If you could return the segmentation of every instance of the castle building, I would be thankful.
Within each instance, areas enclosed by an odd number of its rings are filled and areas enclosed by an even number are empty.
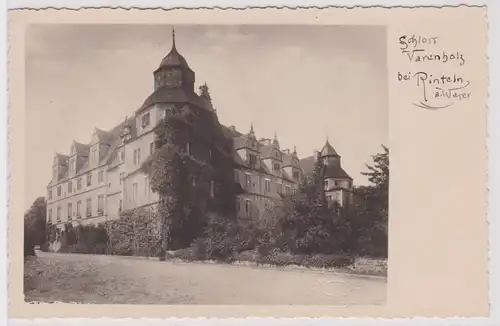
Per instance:
[[[94,129],[90,142],[86,144],[73,141],[68,155],[56,153],[53,160],[52,177],[47,187],[47,221],[61,229],[66,223],[81,224],[95,224],[119,218],[122,211],[143,207],[153,210],[160,197],[150,189],[148,176],[142,172],[141,165],[155,150],[155,127],[168,112],[173,113],[187,109],[219,120],[204,86],[200,95],[195,92],[195,74],[185,59],[177,50],[173,33],[172,48],[154,72],[154,90],[139,109],[112,129],[108,130]],[[242,217],[261,216],[269,206],[284,196],[296,192],[299,186],[313,170],[318,159],[324,163],[325,193],[328,199],[337,201],[343,205],[352,202],[352,178],[341,168],[341,158],[328,141],[316,155],[299,160],[296,150],[281,149],[276,135],[271,139],[257,137],[252,124],[246,133],[238,132],[234,126],[227,127],[219,124],[222,134],[233,144],[234,172],[234,181],[241,186],[241,194],[237,196],[237,214]],[[185,151],[189,151],[203,146],[187,142]]]

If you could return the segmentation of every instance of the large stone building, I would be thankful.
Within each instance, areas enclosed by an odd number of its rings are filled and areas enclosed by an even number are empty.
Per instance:
[[[87,145],[73,141],[68,155],[56,153],[53,162],[52,179],[47,187],[47,221],[61,229],[66,223],[94,224],[119,218],[121,211],[140,207],[153,208],[158,201],[158,195],[151,191],[147,177],[140,169],[142,163],[155,149],[154,128],[168,110],[176,110],[188,105],[207,111],[216,118],[216,112],[207,97],[196,93],[194,88],[195,76],[184,57],[177,50],[173,33],[172,49],[162,61],[159,68],[154,71],[154,90],[132,117],[127,118],[115,127],[106,131],[95,128],[91,140]],[[296,150],[282,149],[276,136],[271,139],[257,137],[251,124],[247,133],[238,132],[234,126],[227,127],[220,125],[224,136],[233,143],[234,171],[235,182],[241,185],[243,193],[237,197],[237,211],[240,216],[259,216],[265,211],[266,207],[287,194],[295,192],[305,177],[312,172],[316,160],[320,159],[324,162],[325,191],[326,197],[345,205],[351,201],[352,180],[342,168],[340,157],[328,141],[321,151],[312,156],[299,160]]]

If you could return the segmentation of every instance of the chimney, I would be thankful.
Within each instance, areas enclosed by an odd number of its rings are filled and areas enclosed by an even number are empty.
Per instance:
[[[229,129],[234,132],[236,131],[236,129],[234,125],[230,125],[232,126],[229,126]]]
[[[320,152],[318,150],[314,150],[314,160],[317,161],[318,161],[318,160],[320,157]]]

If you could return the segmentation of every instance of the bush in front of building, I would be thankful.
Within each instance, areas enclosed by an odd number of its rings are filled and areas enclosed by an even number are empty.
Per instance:
[[[161,222],[156,213],[152,211],[142,208],[140,208],[123,213],[120,219],[107,222],[105,227],[108,238],[108,244],[107,253],[113,255],[135,256],[158,257],[161,252]]]
[[[58,252],[71,253],[94,254],[105,254],[108,246],[108,238],[106,230],[102,224],[96,225],[77,225],[75,228],[71,223],[65,224],[64,230],[61,234],[60,238],[61,246]]]
[[[240,233],[240,229],[236,219],[234,218],[213,213],[208,213],[206,225],[202,236],[194,241],[192,248],[196,259],[203,260],[211,260],[223,262],[230,262],[234,261],[236,254],[241,250],[241,246],[244,245],[241,241]]]

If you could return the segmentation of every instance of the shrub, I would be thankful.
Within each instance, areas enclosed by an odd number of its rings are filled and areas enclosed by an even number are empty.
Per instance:
[[[173,251],[168,251],[166,254],[167,258],[179,259],[185,261],[192,261],[196,260],[196,256],[194,252],[193,248],[183,248],[185,249],[180,249]]]
[[[135,210],[125,213],[118,220],[107,222],[106,227],[108,238],[108,253],[114,255],[128,255],[154,257],[158,257],[161,252],[161,222],[157,216],[157,213],[143,209],[135,209]]]
[[[203,257],[207,259],[224,262],[230,262],[234,261],[236,255],[239,251],[241,247],[238,224],[235,220],[225,216],[221,216],[213,213],[209,213],[207,219],[207,225],[204,230],[203,236],[195,241],[194,247],[198,257]]]
[[[60,252],[94,254],[102,254],[106,253],[106,250],[108,238],[106,230],[102,225],[94,226],[96,225],[79,225],[75,227],[67,223],[61,237],[61,247]]]

